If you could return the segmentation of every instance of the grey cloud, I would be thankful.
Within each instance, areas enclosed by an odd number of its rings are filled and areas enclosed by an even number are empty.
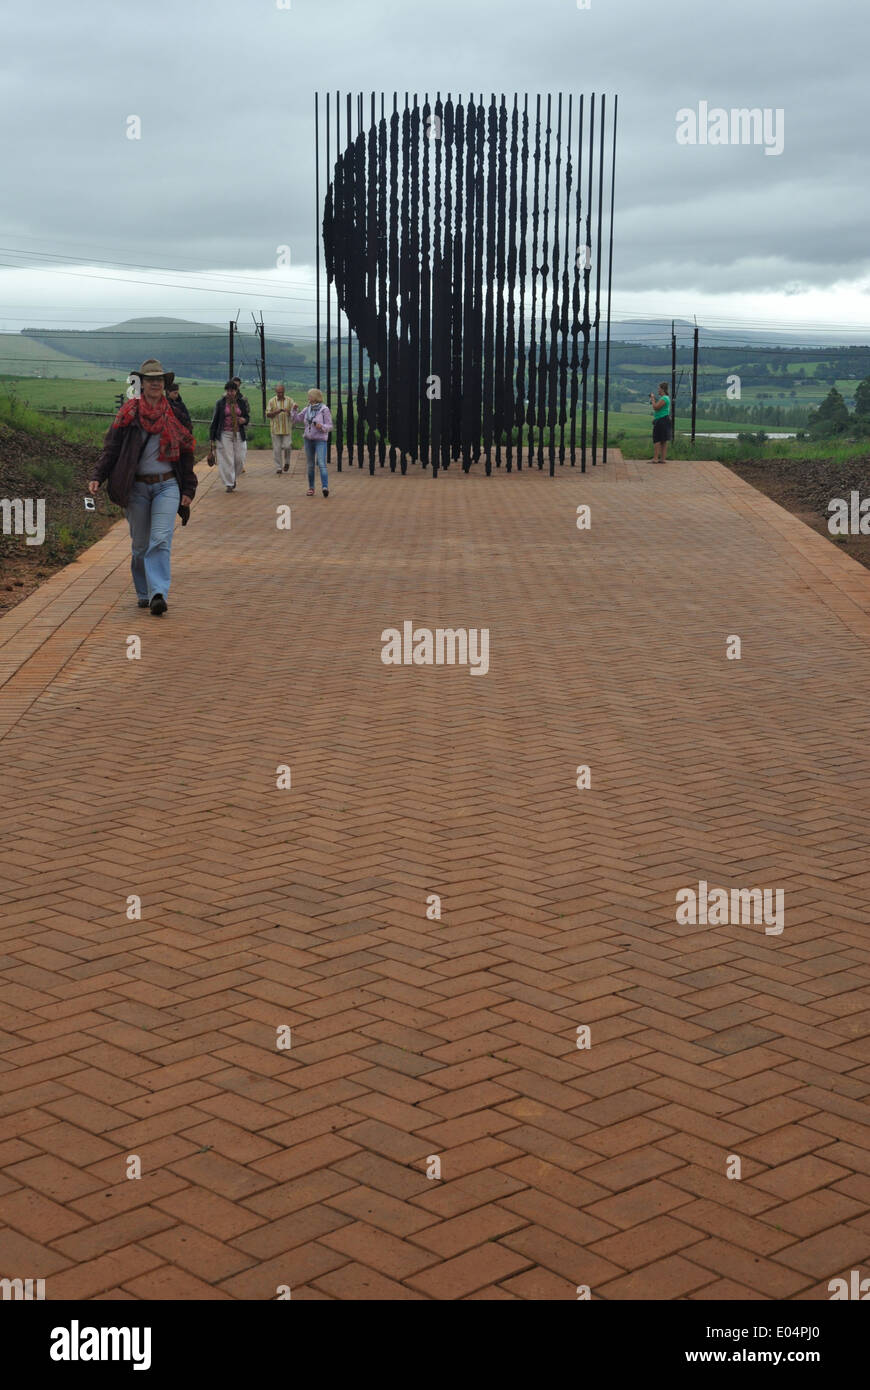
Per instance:
[[[297,265],[314,259],[313,89],[451,93],[580,90],[621,94],[617,194],[616,283],[629,289],[782,290],[796,282],[823,286],[867,271],[868,178],[864,113],[870,13],[852,0],[740,0],[718,7],[678,0],[651,6],[641,0],[593,0],[589,11],[578,11],[573,0],[441,0],[436,6],[338,0],[292,0],[292,10],[219,1],[167,4],[140,12],[102,0],[82,8],[52,1],[11,11],[5,25],[0,119],[17,137],[4,145],[5,187],[16,191],[0,218],[3,245],[53,245],[60,251],[190,269],[272,267],[277,245],[289,243]],[[760,148],[678,147],[675,138],[675,113],[702,100],[714,105],[784,108],[786,144],[781,157],[766,157]],[[123,124],[130,113],[142,116],[143,140],[127,141]]]

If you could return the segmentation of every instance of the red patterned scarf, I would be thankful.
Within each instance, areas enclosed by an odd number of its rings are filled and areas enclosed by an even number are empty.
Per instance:
[[[195,441],[192,434],[176,417],[167,398],[163,396],[153,406],[143,397],[126,400],[116,415],[112,428],[119,429],[137,425],[151,434],[160,434],[158,461],[166,463],[178,461],[181,450],[193,450]]]

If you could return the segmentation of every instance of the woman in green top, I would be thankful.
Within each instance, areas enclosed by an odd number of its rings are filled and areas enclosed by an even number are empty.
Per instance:
[[[668,443],[671,437],[671,422],[670,418],[671,402],[668,393],[668,382],[659,382],[659,397],[650,392],[650,402],[654,410],[653,425],[653,436],[654,450],[653,463],[665,463],[666,459]]]

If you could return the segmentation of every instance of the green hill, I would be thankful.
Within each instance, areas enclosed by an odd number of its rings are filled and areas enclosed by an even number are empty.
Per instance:
[[[82,380],[105,380],[114,375],[110,368],[98,365],[86,358],[70,354],[44,341],[39,341],[21,334],[1,333],[0,338],[0,376],[60,378]]]
[[[126,374],[146,358],[156,356],[178,375],[195,379],[224,380],[228,369],[228,332],[226,326],[195,323],[173,318],[152,317],[133,319],[98,329],[84,330],[22,329],[20,338],[38,346],[44,356],[50,350],[64,357],[93,365],[110,375]],[[271,339],[266,330],[267,370],[269,376],[297,376],[315,360],[313,344],[298,345],[284,340]],[[260,356],[259,338],[253,333],[238,331],[235,336],[235,368],[246,381],[258,376]]]

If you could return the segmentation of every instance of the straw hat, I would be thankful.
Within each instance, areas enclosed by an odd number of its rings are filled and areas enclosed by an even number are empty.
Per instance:
[[[175,378],[175,372],[165,371],[158,359],[150,357],[139,368],[129,374],[141,377],[163,377],[165,390],[169,390]]]

